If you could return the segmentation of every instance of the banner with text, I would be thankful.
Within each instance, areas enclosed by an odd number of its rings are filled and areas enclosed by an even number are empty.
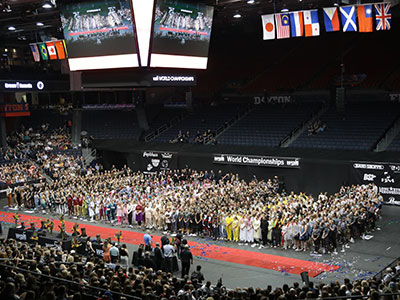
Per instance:
[[[177,169],[178,164],[177,153],[178,152],[155,151],[143,151],[143,152],[142,156],[145,164],[145,171],[148,172],[155,172],[167,170],[172,170]]]
[[[254,103],[255,105],[264,104],[279,104],[292,103],[293,101],[293,99],[291,95],[276,95],[274,96],[255,96],[253,97]]]
[[[27,104],[0,104],[0,116],[7,117],[15,117],[26,116],[30,116],[29,105]]]
[[[367,184],[374,183],[378,188],[379,193],[383,196],[385,203],[400,205],[400,164],[396,163],[388,163],[366,162],[353,162],[351,167],[352,171],[352,175],[353,183],[360,184]]]
[[[213,154],[213,163],[224,164],[238,165],[251,166],[270,167],[287,168],[300,168],[300,158],[278,157],[263,156],[249,155],[227,154]]]

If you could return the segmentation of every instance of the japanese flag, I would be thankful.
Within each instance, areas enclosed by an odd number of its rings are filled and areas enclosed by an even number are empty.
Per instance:
[[[274,14],[271,14],[267,15],[263,15],[261,16],[262,20],[263,34],[263,39],[266,40],[271,39],[275,39],[275,29],[274,18]]]

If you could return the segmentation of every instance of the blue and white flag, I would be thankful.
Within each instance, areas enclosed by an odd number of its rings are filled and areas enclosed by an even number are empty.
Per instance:
[[[340,7],[341,19],[342,22],[343,32],[352,32],[357,31],[356,15],[356,11],[355,6],[342,6],[344,7]]]

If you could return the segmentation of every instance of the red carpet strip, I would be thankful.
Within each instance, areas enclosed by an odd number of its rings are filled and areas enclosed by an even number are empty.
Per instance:
[[[337,270],[340,266],[326,264],[312,261],[298,259],[258,252],[209,244],[206,242],[193,242],[189,241],[192,253],[200,259],[205,260],[212,259],[261,268],[279,271],[283,273],[298,274],[307,271],[310,277],[314,277],[323,272],[328,272]],[[80,228],[85,227],[88,236],[94,237],[99,233],[103,239],[110,237],[116,241],[115,235],[120,229],[122,232],[121,243],[138,245],[143,243],[143,235],[145,234],[117,228],[111,228],[87,224],[83,224],[78,222]],[[29,223],[34,222],[36,227],[40,227],[40,221],[47,219],[26,214],[20,214],[20,221],[24,221],[26,227],[30,227]],[[14,213],[4,212],[0,212],[0,222],[14,223]],[[67,233],[71,233],[75,222],[69,221],[65,221],[66,229]],[[54,221],[55,224],[54,231],[59,231],[60,220],[56,219]],[[160,242],[160,236],[153,235],[153,242]],[[201,241],[200,237],[198,240]]]

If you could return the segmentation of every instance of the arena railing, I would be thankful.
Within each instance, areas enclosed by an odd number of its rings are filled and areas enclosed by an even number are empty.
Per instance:
[[[383,276],[384,277],[383,275],[387,269],[388,268],[390,268],[396,266],[400,261],[400,257],[398,257],[389,264],[383,268],[377,273],[372,277],[377,280],[382,280]]]
[[[332,300],[351,299],[370,299],[371,295],[351,295],[349,296],[341,296],[327,297],[323,297],[321,296],[317,298],[307,298],[307,300],[322,300],[320,299],[327,300]],[[394,300],[399,298],[400,294],[400,293],[379,293],[379,299],[384,299],[388,300],[392,299]],[[393,297],[394,298],[389,298],[389,297]],[[397,298],[394,297],[397,296]],[[386,298],[381,298],[384,297]]]
[[[102,296],[106,292],[110,292],[114,295],[119,296],[119,299],[136,300],[141,300],[141,298],[131,295],[121,293],[110,290],[83,284],[73,281],[40,273],[3,263],[0,263],[0,268],[10,268],[17,271],[21,272],[28,273],[38,276],[41,278],[45,278],[50,279],[57,282],[64,283],[69,285],[78,286],[79,288],[83,288],[84,292],[83,291],[83,296],[97,298]],[[96,295],[95,293],[90,293],[90,291],[95,291],[100,292]]]

